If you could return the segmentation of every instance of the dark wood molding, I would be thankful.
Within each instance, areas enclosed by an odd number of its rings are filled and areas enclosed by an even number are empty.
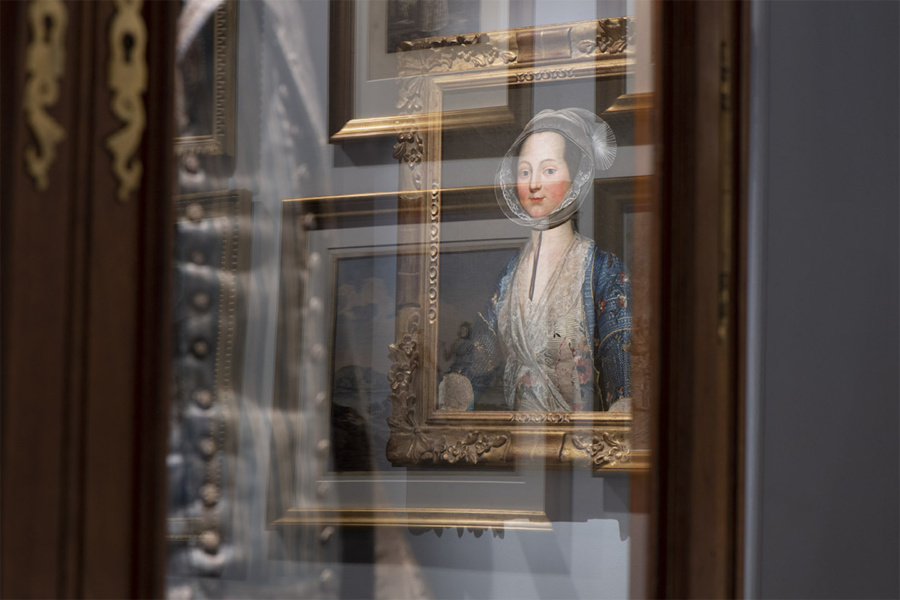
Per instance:
[[[118,200],[105,139],[121,125],[111,111],[107,83],[107,33],[114,6],[113,2],[65,2],[68,18],[65,71],[60,83],[60,102],[50,111],[67,133],[51,169],[49,188],[39,192],[24,169],[23,152],[31,138],[21,119],[28,4],[23,2],[2,3],[3,19],[10,31],[23,32],[11,54],[4,39],[3,72],[13,84],[4,93],[4,124],[11,140],[2,158],[2,349],[3,361],[0,476],[4,486],[0,511],[0,557],[4,572],[0,593],[5,597],[162,597],[165,565],[165,460],[169,386],[169,330],[172,210],[172,82],[174,46],[169,32],[174,31],[179,3],[147,2],[142,9],[148,32],[147,62],[149,87],[144,99],[149,122],[139,152],[144,171],[139,190],[125,203]]]
[[[743,224],[745,156],[744,61],[746,27],[742,28],[744,13],[739,2],[682,2],[660,3],[659,74],[659,123],[661,159],[661,245],[661,353],[655,487],[651,530],[656,537],[653,596],[683,598],[740,597],[741,587],[742,431],[742,391],[743,292]]]
[[[143,161],[148,174],[141,191],[139,212],[135,226],[143,235],[139,246],[141,251],[139,302],[136,317],[141,325],[137,361],[138,374],[133,391],[139,404],[134,425],[138,437],[138,452],[134,459],[137,478],[137,505],[135,509],[135,538],[140,541],[132,558],[135,574],[132,585],[136,597],[158,598],[165,596],[164,585],[167,566],[167,549],[165,527],[168,510],[166,457],[168,452],[172,360],[171,329],[172,295],[171,291],[175,212],[175,155],[172,148],[175,135],[174,101],[176,93],[174,82],[175,48],[171,32],[175,31],[181,3],[145,3],[145,17],[150,35],[148,39],[148,78],[153,84],[146,96],[147,112],[153,120],[145,136]]]

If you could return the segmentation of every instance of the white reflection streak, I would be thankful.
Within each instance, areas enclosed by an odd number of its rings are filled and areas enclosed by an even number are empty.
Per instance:
[[[196,36],[208,19],[225,0],[185,0],[184,5],[178,19],[176,45],[176,62],[180,62],[191,45]]]

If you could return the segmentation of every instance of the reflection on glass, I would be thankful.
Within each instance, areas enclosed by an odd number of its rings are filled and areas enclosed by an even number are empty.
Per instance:
[[[639,415],[646,375],[630,348],[633,307],[636,348],[650,327],[641,320],[649,270],[647,198],[638,198],[636,181],[653,174],[648,146],[635,135],[635,103],[628,79],[644,58],[634,55],[623,3],[476,0],[355,2],[352,23],[330,24],[325,3],[272,1],[241,3],[238,32],[217,25],[215,2],[186,2],[208,21],[191,28],[195,45],[183,57],[184,139],[208,135],[219,105],[234,108],[234,153],[185,146],[180,165],[174,410],[170,453],[169,596],[188,598],[486,597],[627,596],[634,521],[629,508],[634,450],[630,396]],[[386,44],[464,33],[481,36],[480,43],[449,44],[388,54],[383,95],[361,87],[372,108],[357,115],[357,141],[329,141],[324,126],[334,108],[353,103],[353,89],[328,87],[325,75],[333,68],[365,72],[374,46],[384,56]],[[220,54],[241,84],[231,105],[216,77]],[[241,48],[234,58],[210,51],[224,31]],[[380,127],[397,116],[397,104],[408,106],[400,139]],[[613,5],[616,18],[600,22]]]
[[[401,43],[427,37],[469,33],[482,30],[479,19],[482,7],[483,0],[388,0],[388,11],[387,52],[394,52]]]
[[[393,341],[394,330],[396,259],[394,254],[373,254],[336,259],[334,267],[334,328],[331,365],[331,420],[333,469],[337,472],[387,470],[391,468],[383,452],[371,450],[385,448],[389,436],[387,419],[390,415],[387,354],[382,350]]]

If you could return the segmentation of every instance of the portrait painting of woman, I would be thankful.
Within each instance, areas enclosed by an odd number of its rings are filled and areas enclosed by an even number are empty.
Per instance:
[[[622,261],[576,231],[573,220],[580,206],[593,196],[595,172],[610,168],[616,156],[616,141],[610,126],[590,111],[577,108],[542,111],[526,126],[503,158],[495,179],[497,200],[508,219],[532,231],[528,243],[505,267],[485,308],[472,320],[467,352],[458,354],[439,386],[439,406],[453,410],[473,410],[482,391],[499,372],[502,376],[506,409],[518,411],[630,411],[631,281]]]

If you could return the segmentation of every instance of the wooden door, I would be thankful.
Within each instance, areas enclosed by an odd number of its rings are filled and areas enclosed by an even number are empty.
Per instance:
[[[170,281],[172,81],[174,45],[172,35],[179,2],[2,2],[3,41],[2,62],[2,356],[2,496],[0,552],[3,574],[0,592],[5,597],[161,597],[164,562],[163,520],[165,515],[164,464],[168,402]]]

